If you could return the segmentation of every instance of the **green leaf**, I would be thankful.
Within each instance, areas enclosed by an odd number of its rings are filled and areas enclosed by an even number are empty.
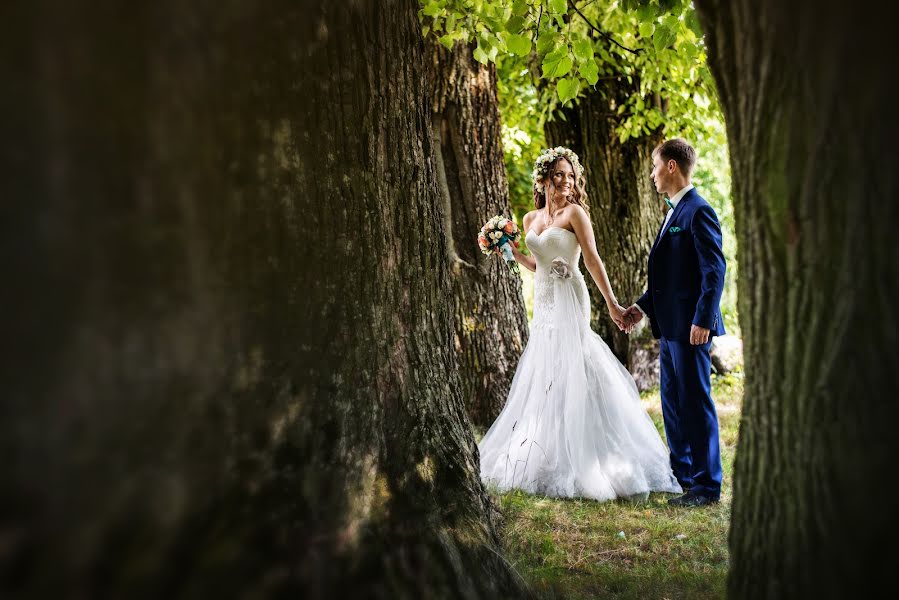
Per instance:
[[[573,78],[565,78],[559,80],[557,84],[557,92],[560,100],[563,104],[570,100],[574,99],[578,94],[580,87],[580,80]]]
[[[696,44],[689,42],[685,42],[683,43],[678,43],[677,47],[679,53],[683,53],[688,59],[693,60],[697,55],[699,50]]]
[[[554,29],[548,29],[540,33],[537,40],[537,51],[540,56],[545,55],[555,48],[557,48],[561,41],[561,36]]]
[[[651,4],[644,4],[637,8],[637,16],[640,21],[647,21],[654,20],[657,14],[658,7]]]
[[[505,26],[506,31],[513,33],[517,33],[522,30],[525,24],[525,18],[518,16],[512,16],[507,22]]]
[[[703,33],[702,29],[701,24],[695,11],[693,10],[688,10],[685,18],[686,24],[690,30],[692,30],[698,37],[702,37]]]
[[[548,60],[557,61],[564,57],[568,55],[568,48],[566,44],[562,43],[552,49],[544,58],[544,60]]]
[[[571,69],[573,65],[573,62],[566,52],[562,57],[557,59],[555,56],[548,56],[542,64],[543,73],[543,77],[548,79],[561,77],[567,74]]]
[[[489,58],[482,48],[479,46],[475,48],[473,54],[474,58],[479,62],[486,65],[490,62]]]
[[[572,49],[576,59],[580,62],[585,62],[592,59],[594,54],[592,43],[588,40],[577,40],[572,45]]]
[[[639,28],[639,32],[642,37],[646,38],[650,38],[653,34],[655,28],[653,22],[642,22]]]
[[[529,6],[527,2],[522,0],[518,0],[513,3],[512,10],[512,14],[519,16],[523,16],[529,12]]]
[[[496,32],[502,31],[504,28],[504,22],[500,20],[490,17],[483,16],[482,18],[484,22],[488,25],[491,31]]]
[[[599,57],[606,63],[614,63],[614,62],[611,56],[604,46],[600,46],[598,49]]]
[[[658,27],[653,35],[653,43],[656,51],[660,51],[674,43],[676,39],[676,33],[669,28],[663,25]]]
[[[552,12],[563,14],[567,13],[567,0],[550,0],[550,8]]]
[[[455,30],[457,18],[455,14],[451,14],[446,18],[445,25],[445,30],[447,33],[451,33]]]
[[[519,56],[525,56],[531,51],[531,39],[526,35],[522,35],[512,34],[508,36],[507,42],[507,46],[510,52]]]
[[[438,40],[441,44],[449,50],[453,50],[454,41],[453,36],[448,34],[441,37]]]
[[[431,1],[433,2],[428,2],[428,5],[424,7],[423,13],[430,17],[435,17],[440,14],[443,10],[443,6],[436,0]],[[444,1],[444,7],[446,4]]]
[[[423,10],[423,14],[427,16],[434,17],[442,10],[437,1],[433,1],[427,4]]]
[[[583,76],[589,85],[595,85],[598,80],[598,67],[595,61],[591,58],[590,60],[579,65],[578,69],[580,74]]]

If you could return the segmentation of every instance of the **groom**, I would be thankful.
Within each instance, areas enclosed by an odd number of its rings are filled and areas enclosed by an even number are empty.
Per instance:
[[[724,334],[719,302],[722,294],[725,272],[721,230],[715,211],[697,192],[689,180],[697,157],[694,150],[685,140],[676,138],[664,142],[654,150],[652,178],[658,192],[668,195],[666,202],[670,207],[649,254],[649,287],[639,300],[626,311],[625,318],[629,330],[645,316],[649,318],[653,336],[660,340],[660,380],[662,409],[672,469],[686,494],[668,500],[671,505],[693,507],[715,503],[719,500],[722,476],[717,415],[710,393],[710,349],[712,336]]]

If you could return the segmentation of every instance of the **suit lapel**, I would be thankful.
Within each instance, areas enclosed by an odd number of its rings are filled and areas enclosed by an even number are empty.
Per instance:
[[[684,195],[678,203],[673,212],[670,220],[668,220],[667,225],[664,221],[659,233],[656,238],[652,249],[653,251],[667,233],[667,230],[673,225],[679,214],[683,210],[683,206],[690,200],[696,191],[695,187]],[[664,227],[666,230],[662,230]]]
[[[651,252],[655,250],[656,247],[660,241],[662,236],[662,229],[665,225],[665,220],[663,217],[663,221],[659,228],[659,229],[652,245]],[[672,217],[673,220],[673,214]]]

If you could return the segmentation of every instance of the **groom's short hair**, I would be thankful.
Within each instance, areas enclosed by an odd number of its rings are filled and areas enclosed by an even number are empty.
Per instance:
[[[658,155],[664,161],[674,160],[683,173],[688,177],[691,175],[696,161],[696,153],[693,147],[685,140],[681,138],[674,138],[662,142],[653,152],[653,156]]]

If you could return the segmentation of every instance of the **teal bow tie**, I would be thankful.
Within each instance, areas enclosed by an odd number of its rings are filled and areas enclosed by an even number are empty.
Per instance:
[[[669,207],[669,208],[674,209],[675,207],[675,206],[671,201],[671,200],[667,198],[666,197],[665,202]]]

